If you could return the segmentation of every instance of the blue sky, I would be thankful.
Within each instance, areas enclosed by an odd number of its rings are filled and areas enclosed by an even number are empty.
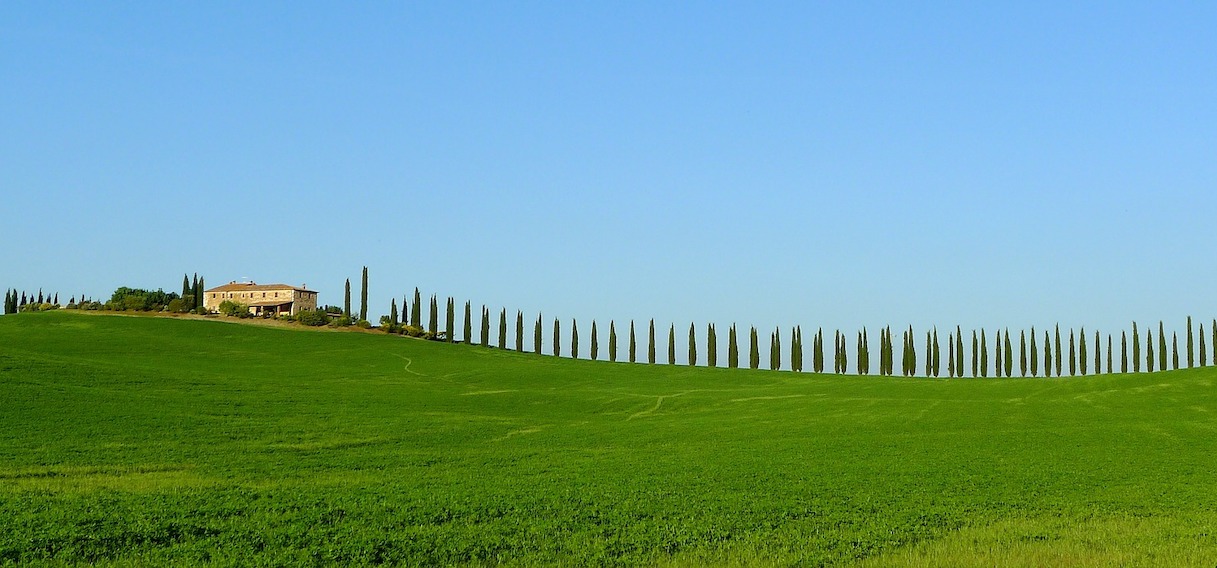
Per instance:
[[[341,304],[342,281],[370,267],[372,313],[387,313],[389,300],[413,290],[580,322],[655,318],[660,323],[814,327],[905,326],[1024,327],[1060,324],[1115,331],[1130,322],[1214,317],[1217,108],[1217,3],[571,3],[100,3],[83,5],[31,2],[0,5],[0,185],[5,212],[0,238],[7,245],[0,286],[106,296],[119,285],[177,290],[183,272],[203,274],[212,285],[238,279],[309,284],[325,303]]]

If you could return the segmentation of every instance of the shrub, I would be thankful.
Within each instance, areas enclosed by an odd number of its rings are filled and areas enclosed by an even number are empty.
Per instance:
[[[188,311],[185,302],[179,298],[175,298],[167,304],[166,308],[167,312],[180,313]]]
[[[219,305],[219,312],[224,315],[233,317],[244,318],[248,318],[252,316],[249,311],[248,306],[243,304],[226,300]]]
[[[329,315],[323,310],[302,310],[295,315],[295,320],[303,325],[310,326],[323,326],[329,323],[330,319]]]
[[[360,328],[365,329],[369,329],[372,327],[370,322],[369,321],[360,319],[355,325]]]

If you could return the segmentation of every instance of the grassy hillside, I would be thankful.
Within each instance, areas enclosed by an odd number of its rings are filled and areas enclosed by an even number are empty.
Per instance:
[[[919,379],[836,376],[579,361],[376,335],[265,328],[220,322],[58,313],[0,317],[0,563],[42,560],[128,564],[512,564],[615,565],[625,564],[984,565],[1213,565],[1217,560],[1217,369],[1065,379]]]

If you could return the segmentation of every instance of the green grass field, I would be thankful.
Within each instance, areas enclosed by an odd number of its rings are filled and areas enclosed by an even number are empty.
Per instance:
[[[1060,379],[919,379],[840,376],[577,361],[373,334],[269,328],[221,322],[54,312],[0,317],[0,563],[139,565],[308,565],[312,564],[511,565],[1216,566],[1217,562],[1217,368],[1149,374]]]

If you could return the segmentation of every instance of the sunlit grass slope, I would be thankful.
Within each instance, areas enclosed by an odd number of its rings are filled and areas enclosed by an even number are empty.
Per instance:
[[[1213,565],[1217,560],[1217,369],[1065,379],[937,380],[819,375],[578,361],[371,334],[274,329],[220,322],[59,313],[0,317],[0,562],[279,565],[386,563],[410,565],[490,564],[643,565],[999,565]]]

